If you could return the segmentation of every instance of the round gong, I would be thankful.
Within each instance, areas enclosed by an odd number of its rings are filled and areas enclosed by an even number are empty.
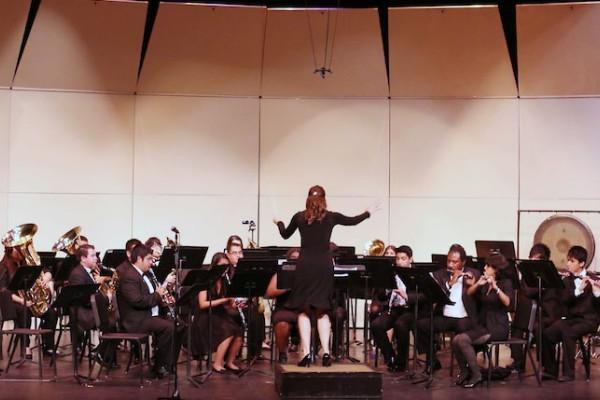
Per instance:
[[[592,261],[595,251],[595,243],[593,235],[589,227],[584,222],[570,214],[558,214],[548,218],[542,222],[536,231],[534,237],[534,243],[542,243],[548,246],[551,251],[551,259],[559,270],[566,270],[566,260],[568,251],[572,246],[577,245],[584,247],[588,251],[588,256],[586,266]]]

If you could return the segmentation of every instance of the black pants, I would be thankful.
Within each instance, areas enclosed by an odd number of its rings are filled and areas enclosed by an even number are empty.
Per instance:
[[[578,338],[586,334],[594,332],[597,328],[597,323],[580,318],[574,319],[564,319],[558,320],[543,331],[543,341],[542,352],[544,370],[551,375],[558,376],[558,366],[556,359],[555,347],[557,343],[563,342],[563,375],[567,377],[574,377],[575,361],[575,352],[576,342]]]
[[[445,332],[462,333],[474,328],[473,323],[469,317],[461,318],[454,318],[442,316],[434,316],[433,321],[433,334],[440,332]],[[417,349],[420,354],[427,353],[427,360],[430,357],[429,350],[431,336],[432,332],[430,332],[430,318],[420,319],[417,323],[418,337]]]
[[[402,308],[394,307],[389,315],[386,311],[377,316],[371,323],[371,328],[375,342],[382,352],[386,363],[390,361],[391,357],[395,357],[392,345],[388,337],[387,332],[389,329],[393,329],[397,347],[397,362],[402,370],[406,367],[408,360],[409,338],[410,330],[414,328],[414,315],[412,311],[406,308]]]
[[[158,317],[149,317],[144,319],[135,330],[136,332],[145,333],[151,333],[154,335],[156,342],[156,357],[155,368],[157,369],[163,366],[170,369],[173,362],[177,357],[173,359],[172,354],[174,335],[174,327],[172,321]],[[178,348],[175,349],[175,354],[178,355]]]
[[[41,321],[40,326],[41,329],[48,329],[52,330],[52,333],[43,335],[42,340],[43,350],[50,350],[54,348],[54,335],[57,323],[58,317],[56,310],[53,308],[49,308],[47,312],[40,316]],[[29,328],[31,325],[31,317],[32,319],[31,311],[26,307],[20,304],[15,303],[14,308],[16,313],[16,317],[14,321],[15,327],[20,328]],[[25,336],[25,345],[29,346],[29,336]]]

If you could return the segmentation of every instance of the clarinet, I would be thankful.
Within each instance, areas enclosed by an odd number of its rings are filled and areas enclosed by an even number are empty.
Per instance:
[[[171,319],[175,319],[176,314],[175,309],[175,303],[172,295],[167,291],[161,298],[163,305],[167,307],[168,311],[167,312],[167,316]],[[156,288],[160,287],[160,285],[153,270],[149,269],[150,276],[153,283]]]
[[[242,322],[243,327],[245,328],[246,326],[246,322],[244,314],[242,309],[241,306],[237,305],[236,308],[238,312]],[[228,287],[232,286],[231,285],[231,281],[227,272],[224,275],[226,279]],[[234,299],[237,300],[238,298]]]

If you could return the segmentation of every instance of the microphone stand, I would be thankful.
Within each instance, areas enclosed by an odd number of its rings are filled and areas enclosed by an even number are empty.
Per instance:
[[[181,288],[179,279],[182,267],[182,260],[180,258],[180,239],[179,230],[173,229],[175,235],[174,256],[174,260],[176,269],[175,278],[175,311],[173,321],[173,335],[171,346],[171,367],[173,371],[173,390],[171,394],[166,397],[159,397],[160,400],[166,400],[170,399],[175,400],[182,400],[179,391],[178,368],[178,354],[175,354],[176,344],[176,340],[178,340],[178,304]],[[168,390],[171,388],[168,385]]]

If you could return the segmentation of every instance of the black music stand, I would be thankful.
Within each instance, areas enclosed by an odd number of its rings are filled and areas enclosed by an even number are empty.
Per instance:
[[[347,320],[345,331],[345,346],[343,357],[354,363],[358,363],[361,361],[350,355],[350,320],[349,316],[350,302],[350,291],[360,291],[364,290],[364,285],[362,277],[366,270],[365,266],[361,264],[353,265],[343,265],[337,264],[334,268],[334,286],[336,291],[343,291],[345,294],[346,322]],[[337,317],[338,315],[336,311],[336,325],[338,324]],[[336,350],[336,355],[337,357],[337,348]],[[335,358],[339,359],[340,357]]]
[[[165,247],[159,261],[157,268],[154,269],[158,280],[162,282],[171,271],[173,269],[194,269],[202,266],[209,248],[206,246],[177,246],[175,247]],[[181,264],[180,266],[177,260],[177,255]]]
[[[92,284],[88,285],[68,285],[63,288],[54,303],[55,307],[61,307],[68,308],[87,305],[90,301],[90,296],[97,292],[97,291],[100,286],[99,284]],[[89,381],[88,377],[80,375],[78,370],[79,364],[77,348],[77,344],[75,338],[75,331],[76,333],[78,328],[77,319],[77,311],[73,310],[70,314],[70,322],[69,320],[71,341],[73,348],[72,352],[73,366],[73,378],[81,385],[89,385]]]
[[[268,259],[258,260],[240,259],[236,267],[231,283],[227,289],[227,297],[244,297],[248,299],[249,305],[253,303],[252,298],[264,296],[270,280],[278,265],[277,259]],[[242,377],[250,370],[259,355],[256,354],[252,357],[247,359],[247,367],[240,372],[238,376]],[[254,312],[249,307],[248,312],[248,317],[247,330],[254,326]],[[257,354],[261,351],[259,347]]]
[[[190,317],[188,317],[188,326],[187,345],[188,349],[187,356],[187,377],[189,381],[197,387],[205,382],[212,374],[212,300],[212,289],[215,284],[229,267],[228,263],[227,265],[218,265],[211,268],[202,267],[204,268],[189,271],[183,281],[182,286],[186,286],[190,287],[185,294],[181,296],[177,303],[177,309],[184,305],[193,304],[199,292],[203,290],[207,290],[207,298],[209,303],[208,314],[208,362],[207,371],[197,375],[191,376],[191,362],[190,358],[191,348],[191,314],[193,307],[190,310]]]
[[[521,272],[522,278],[529,287],[537,287],[538,291],[538,352],[538,381],[541,385],[542,380],[543,368],[542,348],[543,344],[543,328],[542,317],[543,313],[542,306],[542,289],[564,289],[564,284],[554,264],[551,260],[520,260],[517,264],[519,271]]]
[[[110,249],[106,250],[102,259],[102,264],[106,267],[110,268],[115,269],[122,263],[128,260],[127,255],[125,249]]]
[[[398,270],[398,274],[407,288],[408,289],[418,291],[424,294],[430,304],[430,328],[429,359],[431,364],[433,362],[435,350],[434,349],[434,305],[438,304],[445,305],[450,305],[455,304],[449,298],[446,292],[425,268],[422,269],[416,268]],[[430,387],[433,381],[433,367],[430,365],[427,377],[413,381],[412,384],[425,383],[426,388]]]
[[[475,243],[477,257],[481,257],[485,258],[492,253],[499,253],[503,255],[507,260],[510,259],[514,260],[516,257],[514,242],[512,241],[496,241],[480,240],[476,240]]]

